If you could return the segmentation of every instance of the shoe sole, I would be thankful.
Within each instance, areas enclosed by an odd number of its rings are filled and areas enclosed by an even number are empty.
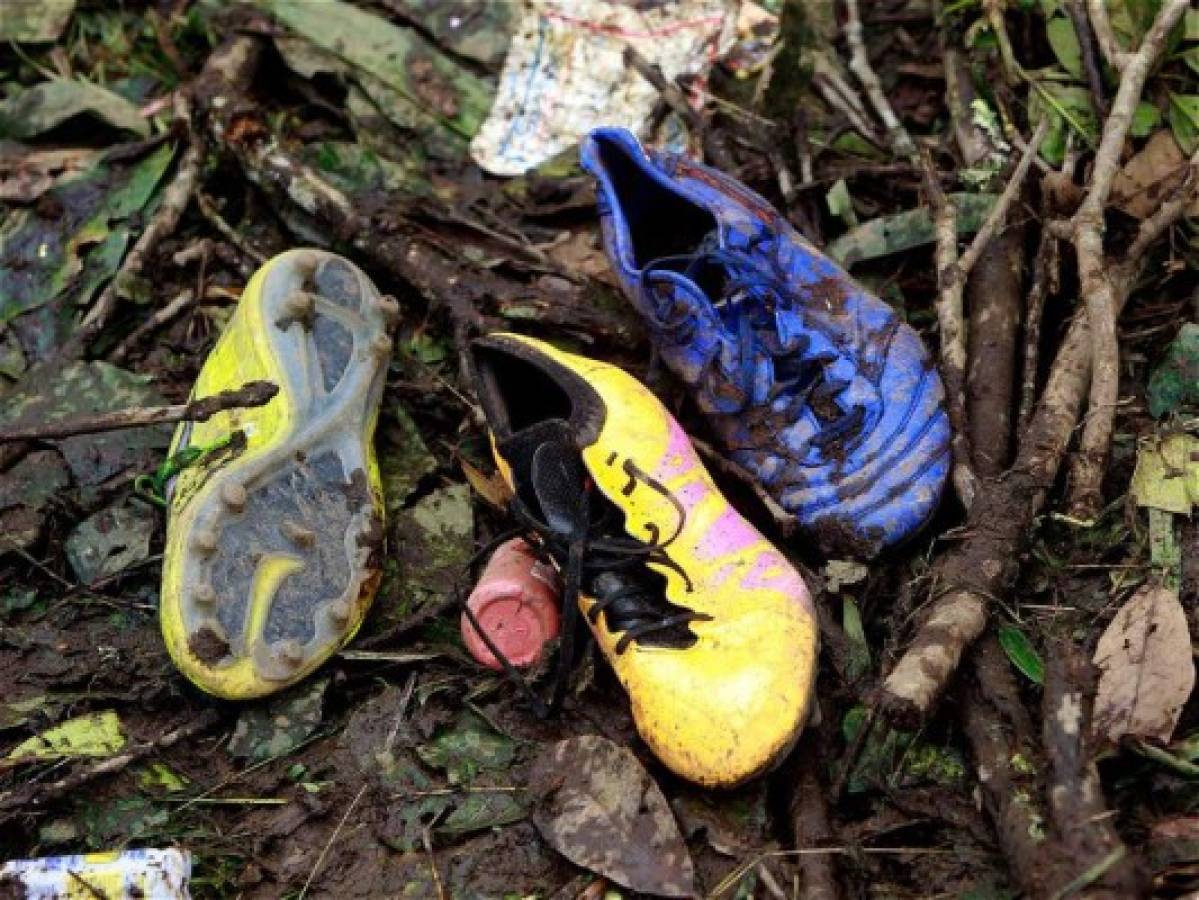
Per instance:
[[[383,531],[381,498],[370,444],[392,347],[388,334],[398,312],[393,299],[382,297],[366,276],[342,258],[315,250],[296,250],[271,261],[256,296],[268,346],[284,383],[280,395],[289,406],[291,426],[280,441],[249,456],[238,457],[210,476],[192,502],[197,504],[182,553],[178,621],[190,658],[176,660],[190,679],[209,692],[236,698],[261,696],[301,679],[345,644],[359,627],[379,582]]]

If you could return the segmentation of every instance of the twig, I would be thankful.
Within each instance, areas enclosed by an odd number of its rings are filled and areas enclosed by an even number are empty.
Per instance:
[[[1024,321],[1024,346],[1021,391],[1015,434],[1023,434],[1027,428],[1035,404],[1040,350],[1040,330],[1045,303],[1050,291],[1053,270],[1059,265],[1058,239],[1047,229],[1042,228],[1037,251],[1034,259],[1032,280],[1027,297]]]
[[[86,434],[183,421],[206,421],[218,412],[230,409],[259,407],[270,401],[278,392],[278,386],[272,382],[254,381],[239,388],[182,404],[154,407],[134,408],[58,421],[11,428],[0,431],[0,444],[14,441],[55,440],[81,434]]]
[[[793,786],[789,809],[796,850],[834,847],[836,842],[829,820],[824,784],[818,773],[822,770],[816,748],[817,731],[811,729],[803,737],[789,769]],[[837,900],[844,895],[838,883],[834,854],[807,854],[799,857],[798,862],[803,881],[803,896],[812,900]]]
[[[812,82],[830,107],[844,115],[851,126],[873,145],[882,146],[879,138],[870,122],[864,105],[859,95],[843,76],[837,64],[824,52],[818,51],[812,54]]]
[[[850,68],[865,90],[876,114],[882,123],[895,152],[899,155],[915,163],[918,158],[917,148],[909,133],[899,120],[884,92],[881,83],[870,62],[864,40],[862,22],[857,0],[846,0],[846,36],[851,52]]]
[[[1091,24],[1093,28],[1101,51],[1108,64],[1118,71],[1123,70],[1133,55],[1121,48],[1115,36],[1106,7],[1107,0],[1087,0],[1087,7]]]
[[[1102,75],[1096,53],[1095,34],[1083,5],[1083,0],[1066,0],[1064,7],[1072,22],[1081,51],[1081,58],[1092,105],[1096,116],[1101,119],[1106,113],[1106,101],[1104,96]]]
[[[201,142],[193,138],[189,127],[189,143],[173,179],[163,191],[161,204],[151,220],[127,255],[118,273],[108,284],[85,316],[76,332],[63,345],[56,356],[57,361],[66,361],[79,358],[85,348],[107,325],[117,305],[119,285],[129,277],[140,273],[159,242],[174,231],[198,184],[203,157],[203,148]],[[187,122],[190,116],[187,102],[180,93],[177,114],[182,121]]]
[[[977,490],[977,477],[974,473],[964,403],[966,366],[967,362],[965,323],[963,305],[964,277],[958,258],[955,210],[943,192],[931,157],[925,152],[924,157],[926,190],[933,212],[936,240],[936,257],[938,292],[935,304],[940,331],[941,374],[945,385],[948,412],[953,432],[952,443],[953,462],[952,479],[960,501],[967,511],[972,507]]]
[[[150,333],[168,323],[193,305],[196,295],[195,291],[186,287],[170,302],[157,310],[141,325],[120,342],[108,355],[110,361],[119,364],[125,360],[129,353],[133,349]]]
[[[359,789],[336,826],[330,837],[323,847],[299,894],[299,900],[303,900],[307,895],[313,881],[319,872],[329,851],[336,841],[349,818],[366,792],[368,785],[364,783]]]
[[[89,768],[47,784],[29,784],[0,796],[0,812],[8,813],[33,807],[40,807],[76,790],[80,787],[104,776],[120,772],[130,765],[154,753],[190,739],[210,729],[221,721],[220,715],[214,710],[204,710],[192,721],[169,732],[155,740],[136,745]]]
[[[1120,167],[1120,155],[1148,74],[1164,47],[1172,29],[1190,5],[1191,0],[1170,0],[1162,7],[1136,53],[1123,64],[1121,80],[1096,153],[1088,192],[1073,221],[1074,242],[1078,263],[1081,295],[1085,298],[1092,342],[1092,377],[1084,429],[1072,470],[1068,513],[1073,519],[1092,521],[1102,504],[1101,485],[1118,400],[1119,352],[1115,310],[1116,300],[1103,247],[1104,214],[1114,178]]]
[[[222,216],[215,203],[207,194],[200,192],[197,196],[197,203],[202,214],[222,235],[232,246],[259,266],[267,261],[267,256],[257,249],[243,236]]]

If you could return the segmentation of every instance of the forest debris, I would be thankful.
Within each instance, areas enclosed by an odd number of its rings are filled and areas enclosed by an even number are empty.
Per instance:
[[[38,2],[17,2],[0,5],[0,42],[44,42],[56,40],[64,30],[74,11],[77,0],[38,0]]]
[[[937,237],[929,208],[921,207],[915,209],[870,220],[830,242],[826,249],[827,253],[845,267],[933,243]],[[986,220],[997,200],[997,194],[951,193],[945,196],[954,209],[957,235],[962,236],[976,233]]]
[[[145,207],[172,158],[170,147],[161,147],[131,165],[101,163],[82,176],[51,189],[37,207],[11,211],[0,227],[0,324],[65,295],[83,300],[115,272],[133,231],[132,217]],[[38,213],[42,207],[57,213],[49,218]],[[53,343],[53,335],[46,335],[45,343]],[[44,355],[46,347],[38,345],[37,350]]]
[[[633,891],[671,897],[692,897],[695,893],[693,864],[666,799],[632,752],[598,736],[590,735],[565,740],[545,749],[533,764],[528,785],[535,802],[533,820],[545,841],[576,864],[589,869]]]
[[[382,0],[383,5],[424,28],[438,44],[459,56],[479,62],[490,70],[498,69],[505,56],[515,24],[513,20],[518,4],[498,2],[481,3],[476,0]]]
[[[1114,178],[1112,188],[1112,204],[1137,219],[1143,219],[1158,208],[1163,198],[1168,196],[1180,186],[1186,177],[1187,159],[1173,135],[1164,129],[1153,134],[1144,147],[1129,159]],[[1188,208],[1188,215],[1199,215],[1199,199],[1195,199]]]
[[[1179,433],[1162,438],[1152,437],[1142,440],[1137,455],[1137,463],[1129,490],[1138,506],[1162,510],[1188,517],[1199,500],[1199,438],[1191,434]]]
[[[114,711],[108,710],[72,718],[16,745],[4,758],[3,765],[11,766],[28,762],[84,757],[100,757],[109,756],[119,751],[125,746],[126,740],[122,732],[120,719]]]
[[[0,104],[0,137],[20,140],[38,135],[78,115],[89,114],[118,129],[130,131],[142,138],[148,137],[150,130],[149,122],[142,117],[137,107],[119,95],[101,86],[84,81],[64,78],[55,78],[14,94]]]
[[[1150,583],[1137,592],[1118,612],[1100,639],[1095,652],[1094,662],[1101,669],[1094,714],[1094,726],[1096,734],[1114,743],[1126,735],[1168,742],[1195,682],[1195,674],[1187,620],[1176,589]]]
[[[255,0],[258,6],[266,10],[284,26],[378,80],[413,103],[436,122],[468,138],[477,131],[490,102],[491,89],[482,79],[459,66],[412,29],[401,28],[384,19],[341,0],[329,0],[316,4],[303,0]]]
[[[320,727],[323,717],[324,697],[330,681],[328,676],[307,681],[265,703],[248,707],[242,711],[227,746],[228,752],[234,757],[256,762],[285,755],[301,745]]]
[[[1181,411],[1185,407],[1192,406],[1199,410],[1199,324],[1185,323],[1170,346],[1164,359],[1151,376],[1147,392],[1149,411],[1157,419],[1169,413]]]
[[[628,45],[657,67],[668,85],[680,75],[700,72],[731,45],[734,35],[735,7],[720,0],[680,0],[669,5],[639,8],[606,0],[538,0],[527,5],[510,46],[491,113],[470,146],[473,158],[485,169],[497,175],[520,175],[576,144],[581,136],[599,125],[618,126],[640,131],[659,96],[658,90],[625,64],[624,50]]]
[[[157,515],[151,507],[142,502],[131,500],[106,508],[87,518],[73,529],[66,540],[65,549],[67,558],[73,570],[82,583],[90,584],[104,577],[118,573],[147,559],[150,554],[150,545],[157,523]]]
[[[1045,664],[1025,633],[1015,626],[1005,625],[998,629],[998,641],[1014,667],[1035,684],[1044,684]]]
[[[101,155],[103,151],[83,148],[36,150],[14,142],[0,142],[0,200],[29,204],[51,188],[92,168]]]

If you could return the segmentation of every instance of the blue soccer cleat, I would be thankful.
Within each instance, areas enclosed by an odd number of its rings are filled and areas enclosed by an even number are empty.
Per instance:
[[[598,201],[606,248],[622,286],[647,323],[663,361],[688,386],[737,463],[757,477],[770,494],[830,551],[869,556],[910,536],[926,522],[938,504],[950,464],[950,431],[941,381],[919,336],[886,304],[857,285],[847,273],[805,241],[763,198],[716,170],[674,154],[644,151],[630,131],[601,127],[584,139],[581,165],[598,180]]]

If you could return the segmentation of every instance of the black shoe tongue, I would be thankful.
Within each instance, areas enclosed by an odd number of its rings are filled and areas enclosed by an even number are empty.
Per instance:
[[[589,505],[586,491],[587,475],[577,448],[557,441],[546,441],[535,450],[532,461],[531,480],[541,511],[552,531],[569,540],[585,535],[589,526]]]

